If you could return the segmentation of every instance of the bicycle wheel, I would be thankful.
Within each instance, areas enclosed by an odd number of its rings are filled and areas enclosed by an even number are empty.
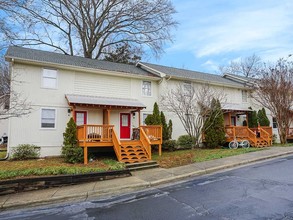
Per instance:
[[[232,149],[237,149],[238,147],[238,142],[234,140],[229,143],[229,148]]]
[[[243,147],[241,148],[249,148],[250,146],[250,145],[249,141],[245,140],[243,140],[240,145],[241,146]]]

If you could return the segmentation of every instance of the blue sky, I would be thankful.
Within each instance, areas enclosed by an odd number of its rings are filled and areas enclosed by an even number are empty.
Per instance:
[[[172,0],[177,12],[176,19],[179,23],[177,29],[173,31],[174,37],[174,43],[166,45],[164,54],[158,60],[154,58],[149,59],[148,62],[175,67],[212,73],[216,72],[219,65],[226,65],[232,60],[238,60],[242,57],[247,57],[254,53],[259,56],[265,61],[274,61],[281,57],[286,57],[293,52],[293,0],[204,0]]]

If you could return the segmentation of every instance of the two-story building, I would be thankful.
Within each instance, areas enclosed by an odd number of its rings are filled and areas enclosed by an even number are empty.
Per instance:
[[[226,100],[223,106],[225,113],[225,126],[242,126],[249,108],[252,104],[249,95],[249,88],[242,83],[223,76],[145,63],[141,62],[134,65],[122,64],[96,60],[80,57],[13,46],[8,49],[5,58],[10,64],[10,70],[14,81],[11,86],[13,91],[18,93],[31,104],[32,110],[30,114],[22,117],[9,119],[7,131],[8,135],[8,148],[14,147],[20,144],[33,144],[41,147],[41,156],[48,156],[59,155],[63,141],[63,133],[69,119],[73,116],[78,126],[78,134],[80,138],[80,146],[87,147],[100,145],[113,146],[120,155],[118,159],[122,160],[123,149],[119,146],[127,147],[131,145],[130,141],[134,130],[144,124],[144,120],[148,114],[152,113],[154,102],[160,103],[160,97],[178,84],[183,83],[196,87],[203,84],[208,84],[226,95]],[[180,121],[176,115],[166,112],[167,117],[173,119],[173,140],[186,133]],[[154,136],[160,136],[160,128],[147,128],[142,126],[140,136],[145,136],[149,132]],[[143,147],[143,146],[157,143],[161,144],[161,140],[155,139],[151,144],[151,140],[142,140],[133,144]],[[150,145],[147,151],[150,155]]]

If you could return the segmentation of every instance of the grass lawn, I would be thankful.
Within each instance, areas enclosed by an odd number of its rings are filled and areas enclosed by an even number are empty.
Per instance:
[[[2,157],[2,159],[6,157],[6,151],[0,151],[0,160]]]
[[[157,161],[160,166],[160,167],[167,168],[176,167],[193,163],[197,162],[201,162],[210,160],[222,158],[237,155],[266,149],[264,148],[249,148],[247,149],[240,148],[236,149],[204,149],[184,150],[180,150],[172,152],[163,152],[161,158],[157,153],[153,155],[152,159],[156,161]]]
[[[23,178],[21,177],[36,176],[44,176],[64,174],[78,174],[96,172],[100,171],[117,170],[124,168],[124,164],[120,163],[113,159],[105,158],[101,158],[92,162],[87,165],[79,164],[70,164],[63,162],[63,158],[49,158],[45,159],[32,160],[20,161],[0,161],[0,180],[14,178],[18,177]]]

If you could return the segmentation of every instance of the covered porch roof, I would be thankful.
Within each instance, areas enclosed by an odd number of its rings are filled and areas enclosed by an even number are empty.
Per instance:
[[[244,104],[229,103],[226,103],[222,104],[222,109],[226,112],[239,112],[243,113],[252,112],[252,110],[248,108],[248,106]]]
[[[71,94],[66,94],[65,96],[70,106],[90,106],[99,108],[116,109],[133,109],[140,110],[144,108],[146,108],[146,106],[139,101],[135,99],[117,98],[110,97],[92,96],[81,95]]]

